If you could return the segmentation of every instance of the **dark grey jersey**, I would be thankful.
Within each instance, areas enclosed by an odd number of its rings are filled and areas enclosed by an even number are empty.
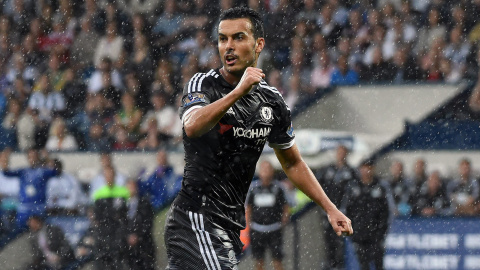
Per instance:
[[[205,134],[197,138],[189,138],[183,132],[183,139],[185,151],[185,162],[184,177],[180,193],[175,202],[179,205],[187,206],[193,211],[202,208],[222,223],[237,229],[244,229],[244,203],[255,169],[256,164],[266,142],[273,148],[287,149],[295,143],[290,111],[279,92],[263,81],[249,93],[236,102],[221,119],[217,125]],[[207,73],[196,73],[184,88],[182,103],[179,112],[182,121],[189,112],[196,108],[208,105],[220,99],[235,88],[226,82],[217,70],[212,69]]]

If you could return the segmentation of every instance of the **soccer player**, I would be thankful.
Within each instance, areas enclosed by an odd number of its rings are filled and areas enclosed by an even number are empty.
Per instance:
[[[171,270],[178,269],[237,269],[238,262],[236,256],[241,250],[242,244],[239,238],[240,230],[245,227],[245,214],[244,203],[259,157],[266,142],[272,147],[286,174],[291,181],[325,210],[333,228],[338,235],[353,233],[350,220],[336,208],[326,195],[311,171],[302,158],[295,143],[290,111],[279,92],[264,81],[265,76],[261,69],[255,67],[260,53],[265,45],[262,21],[258,13],[249,8],[231,8],[221,14],[218,27],[218,47],[223,67],[204,73],[196,73],[185,86],[180,115],[183,123],[185,156],[184,178],[181,191],[173,203],[166,220],[165,240],[169,262],[167,269]]]

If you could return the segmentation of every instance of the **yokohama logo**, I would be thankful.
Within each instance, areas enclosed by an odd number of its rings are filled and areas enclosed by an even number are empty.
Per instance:
[[[269,134],[271,130],[272,129],[268,127],[264,128],[250,129],[246,130],[243,128],[237,127],[233,127],[234,135],[236,137],[243,137],[252,139],[254,138],[258,138],[267,137]]]

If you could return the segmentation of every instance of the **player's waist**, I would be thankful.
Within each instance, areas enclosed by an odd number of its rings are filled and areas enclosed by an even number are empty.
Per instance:
[[[175,206],[187,211],[197,212],[208,213],[208,216],[221,225],[231,229],[242,229],[245,227],[244,222],[244,216],[245,210],[241,205],[235,206],[225,205],[221,203],[215,203],[212,199],[205,195],[195,196],[191,196],[181,191],[172,204]]]
[[[270,232],[278,230],[282,228],[282,226],[281,222],[278,222],[270,224],[261,224],[253,222],[250,225],[251,230],[257,231],[260,232]]]

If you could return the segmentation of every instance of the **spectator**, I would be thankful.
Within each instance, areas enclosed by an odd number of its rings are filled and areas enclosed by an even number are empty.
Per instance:
[[[351,219],[356,229],[355,234],[351,236],[360,265],[360,269],[365,270],[370,269],[370,264],[373,263],[376,269],[383,269],[383,261],[385,250],[385,239],[388,228],[389,216],[388,190],[382,185],[374,174],[374,167],[372,163],[367,162],[361,164],[359,169],[360,177],[360,181],[356,183],[349,188],[341,207],[345,209],[346,213]]]
[[[283,85],[288,85],[288,84],[292,77],[296,77],[299,79],[300,87],[300,92],[299,94],[302,98],[304,94],[311,96],[313,91],[310,82],[310,77],[311,71],[309,67],[305,63],[305,59],[304,52],[300,50],[292,50],[289,57],[291,65],[286,67],[281,71],[283,76]]]
[[[395,53],[393,59],[393,65],[392,69],[393,75],[393,83],[396,84],[410,83],[418,80],[422,77],[418,66],[414,57],[411,57],[408,52],[407,48],[399,48]]]
[[[97,32],[96,33],[92,27],[93,18],[85,16],[80,19],[81,25],[81,30],[76,36],[72,45],[71,50],[71,65],[77,70],[81,72],[85,72],[87,68],[94,67],[93,61],[95,52],[95,47],[91,45],[94,44],[100,37]]]
[[[417,192],[420,190],[422,185],[426,182],[428,177],[426,171],[426,161],[422,158],[420,158],[415,161],[413,171],[412,182],[411,189],[412,187],[411,194],[412,196],[416,196]]]
[[[35,120],[36,116],[33,110],[27,108],[24,113],[22,113],[18,121],[16,130],[17,132],[18,146],[19,150],[25,151],[35,146]]]
[[[117,34],[117,27],[115,22],[109,22],[106,29],[106,33],[98,42],[96,47],[93,61],[96,67],[100,66],[100,61],[106,57],[115,62],[123,51],[124,41],[122,37]]]
[[[447,188],[447,194],[451,201],[453,209],[454,209],[453,214],[460,216],[471,216],[477,214],[478,208],[477,203],[478,203],[480,188],[477,179],[472,175],[471,170],[471,164],[468,159],[464,158],[459,162],[458,173],[459,174],[458,178],[452,180],[448,183]]]
[[[311,73],[311,84],[314,89],[318,89],[327,88],[330,86],[331,81],[330,81],[334,68],[331,62],[328,52],[325,50],[317,54],[317,63],[314,67]]]
[[[259,173],[259,180],[253,183],[250,188],[246,201],[246,220],[250,227],[250,237],[252,249],[252,254],[255,260],[255,269],[259,270],[264,269],[265,265],[264,259],[266,250],[270,249],[272,256],[274,269],[279,270],[283,269],[282,263],[283,253],[282,247],[283,243],[282,241],[283,237],[282,227],[289,222],[289,207],[287,201],[287,195],[280,182],[274,179],[274,170],[272,165],[267,161],[260,162]]]
[[[338,57],[337,61],[337,65],[331,76],[331,80],[330,85],[335,86],[354,85],[358,83],[359,79],[357,72],[349,68],[348,63],[348,58],[346,55],[342,55]]]
[[[140,196],[149,196],[153,206],[156,211],[160,210],[164,207],[169,205],[169,204],[180,190],[182,177],[176,174],[171,164],[169,163],[167,153],[165,150],[161,149],[157,152],[156,159],[157,157],[157,166],[152,174],[140,181],[139,186]]]
[[[394,76],[393,71],[393,66],[391,62],[384,60],[382,53],[382,49],[379,47],[372,47],[372,57],[371,64],[367,65],[361,75],[361,80],[365,82],[382,82],[387,83],[392,81]]]
[[[149,124],[152,118],[156,119],[159,134],[164,141],[168,140],[169,138],[181,136],[181,126],[180,119],[176,116],[177,114],[173,106],[167,105],[167,98],[165,94],[161,92],[154,92],[151,97],[150,101],[153,107],[152,109],[148,111],[144,118],[145,119],[141,126],[141,130],[146,133]]]
[[[62,229],[54,225],[45,224],[42,216],[33,215],[28,219],[28,224],[30,231],[30,239],[33,256],[33,262],[25,269],[34,270],[41,270],[62,269],[70,264],[75,259],[73,251],[68,242]]]
[[[114,118],[115,122],[114,125],[113,134],[120,132],[117,128],[123,128],[127,133],[129,141],[135,142],[139,139],[140,125],[142,118],[142,111],[135,106],[135,101],[131,94],[127,93],[122,94],[121,102],[122,106],[120,110],[116,113]]]
[[[317,20],[317,26],[320,30],[324,37],[328,45],[328,46],[332,47],[336,45],[341,34],[342,30],[342,25],[338,23],[338,22],[334,20],[333,16],[344,16],[345,14],[340,15],[339,13],[335,13],[333,6],[327,3],[322,7],[320,11],[320,15]],[[342,20],[344,19],[339,19]]]
[[[132,31],[130,18],[128,14],[126,14],[122,8],[117,6],[117,1],[107,1],[102,5],[104,8],[96,11],[95,15],[96,27],[99,33],[103,33],[108,32],[109,24],[112,23],[118,31],[120,35],[125,37],[130,36]]]
[[[432,46],[435,40],[440,39],[445,40],[447,31],[445,26],[440,22],[440,13],[438,9],[432,8],[428,13],[428,25],[420,29],[418,36],[418,40],[415,48],[416,52],[420,54],[425,52],[429,50]]]
[[[100,64],[96,66],[98,68],[93,73],[90,78],[88,82],[88,91],[90,94],[94,94],[105,88],[104,81],[104,74],[106,73],[111,75],[111,81],[112,85],[118,89],[123,89],[122,77],[118,70],[113,68],[112,60],[108,57],[104,57],[100,62]]]
[[[174,80],[173,65],[167,58],[162,58],[158,61],[158,65],[155,72],[154,81],[151,86],[150,91],[153,93],[158,92],[162,92],[167,98],[168,104],[173,105],[174,103],[175,95],[177,94],[177,90],[174,84]]]
[[[412,205],[410,205],[410,200],[411,182],[404,174],[404,168],[403,164],[400,160],[396,160],[391,163],[390,169],[390,174],[384,181],[385,185],[390,189],[394,200],[393,205],[394,205],[393,214],[396,216],[409,216],[412,210]]]
[[[127,237],[128,251],[128,261],[129,269],[136,270],[151,270],[155,269],[155,250],[153,236],[153,232],[154,212],[151,204],[148,198],[139,196],[138,191],[138,185],[137,181],[127,181],[127,187],[130,193],[130,197],[127,204],[128,208],[128,233]]]
[[[419,194],[415,203],[413,207],[412,215],[418,215],[426,217],[441,216],[449,215],[451,212],[450,205],[450,201],[447,195],[446,189],[444,183],[442,179],[439,171],[433,171],[430,175],[428,179],[421,188]]]
[[[102,73],[102,78],[103,82],[102,84],[102,88],[99,93],[99,94],[103,96],[109,107],[113,108],[115,111],[119,109],[121,105],[121,98],[122,94],[121,90],[115,87],[112,83],[112,79],[111,74],[107,73]]]
[[[9,149],[4,151],[3,150],[1,163],[2,173],[7,177],[17,177],[20,179],[19,202],[16,219],[16,227],[18,232],[22,231],[26,228],[29,217],[33,215],[44,215],[46,212],[46,187],[47,183],[51,178],[59,175],[59,172],[54,168],[40,168],[39,152],[34,149],[30,149],[27,154],[27,158],[29,163],[29,167],[20,169],[10,170],[8,168],[10,153]]]
[[[142,127],[142,130],[141,130],[143,138],[138,142],[137,147],[138,150],[147,151],[153,151],[157,150],[165,144],[165,138],[162,137],[158,130],[158,125],[157,120],[153,117],[148,117],[145,122],[146,128]]]
[[[61,118],[56,118],[53,122],[50,128],[50,135],[47,141],[45,146],[46,150],[51,151],[74,151],[78,149],[78,145],[74,137],[68,133],[64,120]]]
[[[28,101],[28,107],[38,112],[38,117],[41,122],[47,124],[51,121],[53,114],[59,114],[65,110],[65,100],[61,93],[53,90],[51,83],[47,74],[43,74],[39,79],[39,80],[35,87],[37,91],[33,92]]]
[[[456,27],[451,30],[450,35],[449,42],[444,49],[444,55],[447,60],[451,62],[452,66],[452,69],[455,73],[456,81],[462,78],[465,71],[466,70],[467,58],[470,53],[470,44],[466,40],[462,32],[462,28]]]
[[[266,39],[272,44],[271,48],[273,56],[273,64],[275,68],[280,69],[284,68],[287,62],[288,64],[290,40],[293,34],[294,22],[294,10],[289,5],[289,1],[285,0],[275,1],[278,5],[265,14],[265,26]],[[285,18],[292,18],[292,20],[285,20]]]
[[[112,145],[112,150],[119,151],[130,151],[135,149],[136,145],[134,141],[132,141],[127,130],[123,126],[119,126],[114,129],[113,135],[114,137],[114,141]]]
[[[135,74],[135,72],[130,72],[125,75],[126,92],[130,94],[134,98],[136,106],[141,109],[144,114],[149,108],[149,101],[150,93],[147,89],[150,85],[150,80],[147,85],[145,82],[142,85],[139,80]]]
[[[321,167],[319,170],[315,171],[315,175],[327,195],[335,205],[341,206],[340,205],[350,186],[355,185],[358,179],[355,169],[350,166],[347,162],[349,151],[347,147],[343,145],[339,145],[336,149],[336,159],[334,163]],[[326,258],[328,268],[335,269],[341,269],[345,267],[344,262],[344,249],[343,240],[334,233],[326,229],[324,233]],[[326,215],[322,215],[322,220],[324,224],[328,224],[328,218]]]
[[[95,192],[100,188],[106,186],[105,170],[115,170],[114,166],[110,152],[101,152],[100,155],[100,166],[101,166],[99,174],[92,179],[90,183],[89,196],[92,200]],[[115,177],[114,181],[116,186],[125,186],[127,180],[125,176],[119,172],[115,171],[114,176]]]
[[[90,207],[86,209],[86,214],[88,218],[90,223],[88,228],[79,241],[75,248],[75,257],[78,262],[84,262],[88,261],[93,258],[96,246],[97,246],[96,228],[98,227],[98,223],[95,218],[94,208]]]
[[[8,109],[2,123],[1,129],[0,133],[4,135],[0,138],[2,138],[2,142],[0,143],[3,147],[1,148],[9,147],[15,150],[17,149],[17,125],[21,115],[21,107],[17,99],[10,99],[8,102]]]
[[[128,12],[134,17],[136,14],[153,15],[153,14],[156,10],[162,1],[158,0],[129,0],[131,1],[119,0],[121,1],[117,1],[119,7]]]
[[[20,182],[19,178],[7,177],[0,173],[0,239],[4,239],[9,236],[7,235],[15,230],[15,221],[16,213],[19,202],[19,198]],[[0,245],[2,244],[0,241]]]
[[[115,111],[114,104],[110,101],[103,95],[99,93],[97,94],[89,95],[86,102],[85,107],[85,111],[87,119],[81,124],[87,125],[93,122],[98,122],[107,127],[108,128],[113,123],[114,113]]]
[[[86,201],[86,197],[81,188],[79,181],[71,174],[64,171],[63,164],[59,159],[54,159],[53,162],[54,166],[58,173],[58,176],[52,178],[47,184],[47,190],[46,194],[47,200],[47,209],[50,214],[69,215],[79,214],[82,207]]]
[[[144,35],[139,33],[134,37],[134,41],[133,52],[131,56],[130,62],[132,66],[132,69],[136,71],[137,76],[143,85],[148,85],[152,82],[153,72],[153,65],[151,61],[151,55],[150,50],[147,39]]]
[[[69,54],[69,51],[74,39],[74,34],[73,29],[67,29],[65,23],[66,23],[59,15],[55,16],[54,15],[52,31],[47,35],[44,45],[44,50],[56,55],[60,56],[60,62],[65,63]]]
[[[181,14],[177,9],[177,5],[176,1],[172,0],[165,0],[162,12],[158,18],[152,30],[152,33],[160,37],[156,41],[156,45],[163,48],[162,52],[167,52],[168,47],[176,41],[177,41],[179,34],[184,30],[183,25],[184,18]]]
[[[90,127],[89,134],[87,141],[86,151],[99,152],[110,152],[112,143],[110,138],[106,132],[104,131],[103,124],[97,121],[94,121]]]
[[[96,251],[94,255],[95,265],[97,270],[109,270],[120,269],[126,263],[127,227],[127,203],[129,196],[129,190],[124,186],[115,185],[115,170],[111,167],[106,167],[103,172],[105,180],[105,185],[94,192],[93,194],[95,217],[98,223],[96,230]]]

